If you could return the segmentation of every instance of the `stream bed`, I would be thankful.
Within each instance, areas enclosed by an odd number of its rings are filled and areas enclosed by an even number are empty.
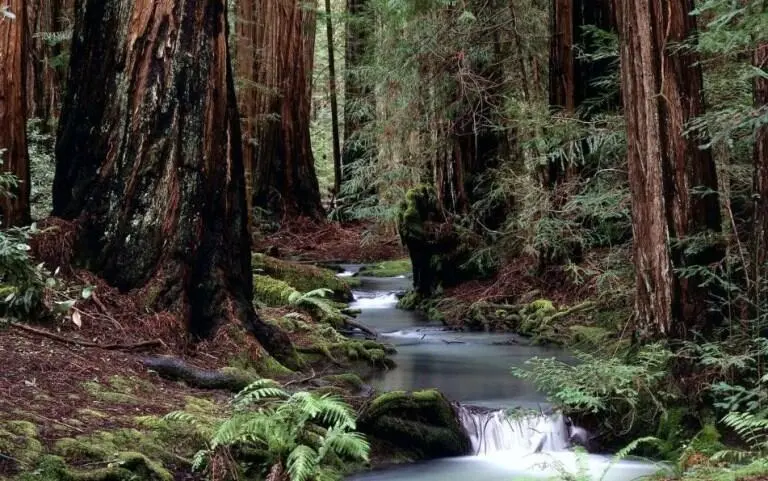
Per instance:
[[[367,381],[380,391],[437,388],[450,399],[461,404],[500,410],[513,407],[534,408],[544,412],[549,408],[545,396],[530,384],[512,376],[509,367],[522,366],[530,357],[557,357],[566,361],[570,356],[562,349],[530,345],[526,340],[511,334],[472,333],[445,331],[439,323],[426,322],[417,313],[396,309],[397,295],[411,287],[411,280],[405,277],[389,278],[359,277],[361,285],[354,290],[355,301],[350,307],[362,310],[357,320],[379,332],[381,341],[395,345],[397,352],[393,358],[397,365],[394,369],[378,373]],[[561,416],[538,415],[523,421],[509,421],[500,411],[472,414],[468,410],[461,412],[462,423],[470,434],[476,455],[441,459],[376,470],[348,477],[348,481],[510,481],[530,479],[549,479],[561,472],[576,473],[579,463],[587,468],[595,481],[632,481],[656,472],[661,467],[648,462],[629,460],[613,463],[610,456],[590,454],[580,459],[569,448],[569,428]],[[344,265],[344,275],[351,275],[359,270],[360,265]]]

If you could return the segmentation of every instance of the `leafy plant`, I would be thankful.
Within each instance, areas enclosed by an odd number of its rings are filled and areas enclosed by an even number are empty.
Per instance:
[[[239,458],[245,466],[255,455],[267,468],[268,479],[282,479],[287,476],[291,481],[324,480],[337,479],[342,459],[357,461],[368,461],[369,445],[363,436],[355,431],[356,421],[352,409],[337,397],[329,394],[322,395],[306,392],[288,393],[272,380],[263,379],[253,383],[236,395],[232,403],[234,410],[232,416],[216,426],[206,449],[199,451],[194,459],[194,468],[199,470],[205,467],[211,473],[216,471],[216,467],[225,466],[225,473],[235,473],[238,468],[234,460]],[[166,419],[190,423],[196,422],[194,416],[183,412],[174,412],[167,415]]]
[[[571,364],[552,358],[532,358],[526,362],[527,368],[512,368],[513,375],[531,382],[548,395],[553,402],[567,412],[601,413],[607,426],[629,432],[637,422],[654,422],[664,410],[665,403],[675,396],[665,388],[665,380],[668,375],[668,365],[673,354],[660,344],[650,344],[642,348],[631,361],[610,355],[600,355],[576,352],[577,363]]]

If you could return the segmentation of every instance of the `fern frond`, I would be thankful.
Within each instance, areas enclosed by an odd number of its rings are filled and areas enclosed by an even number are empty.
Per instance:
[[[291,451],[287,459],[287,468],[291,481],[307,481],[313,474],[317,465],[317,452],[311,447],[304,445],[300,445]]]
[[[321,449],[323,455],[328,451],[334,452],[337,455],[364,461],[368,461],[370,446],[367,440],[363,434],[356,432],[350,432],[334,428],[330,428],[325,435]]]
[[[768,420],[764,417],[749,413],[739,413],[733,412],[728,414],[723,418],[723,422],[726,426],[730,427],[749,445],[751,449],[758,451],[764,450],[768,444]]]
[[[280,387],[278,383],[269,379],[260,379],[250,384],[236,395],[232,402],[236,409],[243,409],[263,399],[276,398],[288,398],[288,393]]]

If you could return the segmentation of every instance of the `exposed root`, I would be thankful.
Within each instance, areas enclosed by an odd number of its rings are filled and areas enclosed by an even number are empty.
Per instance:
[[[153,356],[140,359],[143,365],[156,372],[162,377],[173,381],[181,380],[193,387],[204,389],[221,389],[236,392],[240,391],[256,380],[255,376],[234,368],[226,368],[219,370],[211,370],[198,368],[181,359],[170,356]]]

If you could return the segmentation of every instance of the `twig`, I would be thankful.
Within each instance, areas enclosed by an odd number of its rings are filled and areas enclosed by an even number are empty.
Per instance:
[[[293,384],[302,383],[309,381],[317,377],[319,375],[315,373],[314,369],[312,369],[312,374],[309,376],[305,378],[300,379],[296,379],[285,383],[284,386],[288,386]],[[326,371],[325,370],[320,373],[321,374]]]
[[[38,329],[22,324],[15,322],[10,322],[9,325],[23,331],[48,338],[57,341],[78,346],[96,348],[107,350],[131,350],[149,347],[165,346],[165,344],[161,339],[156,339],[130,344],[109,344],[103,345],[86,341],[72,339],[57,335],[48,331]]]

